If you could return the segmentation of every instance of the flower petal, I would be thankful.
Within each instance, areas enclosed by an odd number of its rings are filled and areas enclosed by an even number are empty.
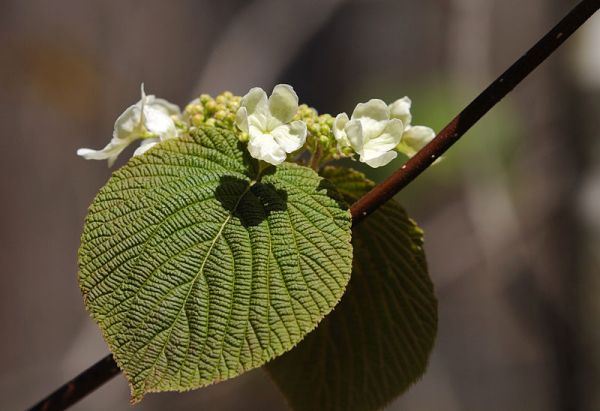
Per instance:
[[[163,140],[177,137],[177,130],[173,121],[169,115],[152,107],[146,106],[144,110],[145,124],[144,124],[147,131],[158,137],[159,137]]]
[[[368,150],[382,152],[386,152],[394,149],[400,142],[402,138],[404,129],[403,124],[400,120],[396,119],[380,122],[378,123],[383,126],[380,134],[373,138],[365,139],[364,150]]]
[[[397,152],[393,151],[389,151],[369,159],[363,159],[363,156],[361,156],[360,161],[365,163],[371,167],[375,168],[387,165],[390,162],[397,157]]]
[[[114,124],[113,137],[121,140],[132,141],[137,138],[136,134],[138,130],[141,130],[141,117],[142,109],[137,104],[129,107],[118,117]]]
[[[271,114],[282,123],[287,123],[291,121],[298,109],[298,97],[292,87],[286,84],[280,84],[275,86],[271,95],[269,98],[269,110]]]
[[[291,123],[279,126],[270,132],[271,134],[279,146],[287,153],[291,153],[303,146],[306,140],[307,132],[306,124],[302,121],[295,121]]]
[[[359,103],[356,107],[351,117],[352,119],[367,118],[378,121],[387,120],[389,119],[390,113],[389,109],[386,103],[379,99],[372,99],[365,103]]]
[[[164,99],[160,98],[155,98],[152,103],[147,105],[153,108],[161,111],[169,115],[177,115],[181,114],[180,107]]]
[[[435,132],[431,128],[424,126],[414,126],[406,130],[402,136],[402,142],[410,147],[416,151],[418,151],[431,141],[435,136]]]
[[[248,116],[252,116],[256,114],[267,115],[268,113],[268,107],[267,98],[266,94],[264,90],[258,87],[254,87],[241,99],[240,103],[240,107],[245,107],[247,111]]]
[[[166,99],[157,98],[153,95],[146,95],[144,87],[144,83],[141,83],[140,89],[141,99],[134,105],[142,109],[147,107],[151,107],[169,115],[177,115],[181,114],[180,108],[176,105],[167,101]]]
[[[133,156],[137,156],[142,154],[144,153],[157,144],[160,140],[156,138],[151,138],[147,139],[143,139],[139,147],[135,150]]]
[[[363,129],[361,121],[357,120],[351,120],[346,124],[345,131],[349,142],[351,146],[357,153],[361,154],[363,150],[364,142],[363,133]]]
[[[248,115],[246,107],[240,107],[237,112],[235,122],[238,127],[241,130],[246,133],[250,132],[249,131],[248,119]]]
[[[410,99],[406,96],[400,99],[399,99],[394,102],[389,106],[390,110],[390,114],[391,118],[396,118],[402,121],[406,130],[410,125],[412,120],[412,116],[410,112],[411,107],[412,103]]]
[[[357,120],[362,124],[363,141],[365,145],[367,142],[378,137],[383,133],[386,126],[388,120],[377,121],[367,117],[363,117]]]
[[[397,146],[396,147],[396,151],[400,152],[404,154],[408,157],[411,157],[415,155],[417,151],[408,145],[401,141],[399,145]]]
[[[347,113],[339,113],[336,117],[333,123],[333,134],[338,144],[338,148],[341,148],[350,146],[350,141],[349,143],[348,137],[345,130],[345,127],[349,120]]]
[[[131,143],[129,141],[113,138],[103,149],[99,150],[95,150],[87,148],[81,148],[77,150],[77,155],[89,160],[108,160],[108,167],[112,166],[120,153]]]
[[[269,163],[276,166],[286,160],[286,153],[277,143],[272,135],[261,133],[263,132],[254,126],[250,126],[249,131],[250,138],[248,144],[248,150],[252,157]]]

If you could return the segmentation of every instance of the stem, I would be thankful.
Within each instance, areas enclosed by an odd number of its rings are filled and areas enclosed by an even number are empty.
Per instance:
[[[427,145],[398,170],[383,182],[375,187],[351,207],[354,226],[409,184],[461,137],[482,117],[549,56],[575,31],[600,8],[600,0],[582,0],[574,9],[523,56],[487,88],[457,116]],[[111,355],[109,355],[91,367],[31,408],[30,411],[41,411],[63,410],[72,405],[118,374],[119,370]]]
[[[47,397],[29,409],[29,411],[56,411],[63,410],[71,406],[102,385],[120,373],[120,371],[111,354],[105,357],[70,381],[62,386]]]
[[[253,184],[260,181],[262,177],[264,172],[270,167],[272,166],[272,165],[268,163],[261,160],[258,160],[258,168],[257,175],[252,184]]]
[[[312,154],[309,165],[309,167],[318,172],[319,167],[322,155],[322,147],[318,144],[317,144],[315,149]]]

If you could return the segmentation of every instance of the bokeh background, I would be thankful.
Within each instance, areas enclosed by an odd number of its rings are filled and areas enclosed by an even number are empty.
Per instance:
[[[183,106],[201,92],[216,94],[226,89],[242,95],[252,86],[270,88],[279,81],[293,84],[302,100],[326,113],[350,112],[356,103],[376,96],[391,101],[406,94],[413,98],[415,123],[438,129],[578,2],[574,0],[337,0],[290,1],[278,0],[160,1],[1,0],[0,5],[0,223],[0,410],[23,409],[108,353],[98,330],[85,312],[76,280],[76,252],[87,206],[111,173],[104,162],[83,161],[74,154],[77,147],[101,147],[109,140],[116,115],[139,98],[139,83],[145,82],[146,90]],[[397,197],[426,230],[426,249],[439,303],[439,336],[425,377],[389,406],[388,410],[600,410],[600,59],[600,18],[598,14],[572,39],[460,141],[444,158]],[[286,410],[283,397],[260,369],[236,379],[186,394],[149,395],[137,410]],[[120,375],[76,406],[76,410],[129,410],[127,382]],[[399,166],[398,162],[369,174],[378,181]]]

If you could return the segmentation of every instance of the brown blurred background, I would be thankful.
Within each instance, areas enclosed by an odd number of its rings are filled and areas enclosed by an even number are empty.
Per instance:
[[[216,93],[228,89],[241,95],[254,85],[270,88],[279,81],[294,85],[302,101],[328,113],[350,112],[356,103],[375,96],[391,101],[406,94],[413,98],[415,123],[440,129],[452,116],[578,2],[574,0],[357,0],[83,1],[1,0],[0,5],[0,153],[0,191],[1,195],[0,274],[0,410],[12,410],[26,407],[108,353],[99,332],[85,312],[76,280],[76,252],[87,206],[110,173],[104,162],[83,161],[74,154],[77,147],[102,147],[110,138],[115,117],[139,98],[139,84],[144,81],[147,91],[183,105],[201,92]],[[440,304],[439,336],[426,376],[387,409],[391,410],[600,410],[600,231],[600,17],[596,17],[478,125],[435,167],[429,170],[398,197],[426,231],[428,259]],[[186,394],[149,395],[137,410],[285,410],[284,399],[262,371],[256,370],[236,379]],[[129,410],[126,381],[119,376],[76,406],[76,410]],[[370,174],[379,180],[398,166],[398,162]]]

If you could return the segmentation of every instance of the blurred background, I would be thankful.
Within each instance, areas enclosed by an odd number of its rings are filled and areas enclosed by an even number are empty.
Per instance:
[[[183,105],[202,92],[216,94],[226,89],[242,95],[253,85],[269,89],[278,82],[293,84],[302,101],[328,113],[351,112],[356,103],[376,96],[390,101],[408,94],[413,100],[414,123],[441,129],[456,113],[576,4],[576,0],[338,0],[286,1],[282,0],[156,1],[1,0],[0,5],[0,153],[0,222],[0,325],[0,410],[22,410],[108,353],[97,327],[86,314],[76,280],[76,253],[86,209],[111,172],[104,162],[83,161],[74,154],[77,147],[102,147],[109,140],[115,118],[139,97],[139,84],[145,81],[146,91]],[[429,266],[439,300],[439,335],[427,374],[403,396],[388,406],[388,410],[600,410],[600,198],[600,15],[594,16],[583,29],[479,123],[444,158],[397,197],[425,230]],[[285,410],[284,398],[260,369],[241,377],[190,393],[149,395],[136,410]],[[128,410],[128,387],[120,375],[73,408],[77,410]],[[369,174],[378,181],[401,164],[401,160]]]

